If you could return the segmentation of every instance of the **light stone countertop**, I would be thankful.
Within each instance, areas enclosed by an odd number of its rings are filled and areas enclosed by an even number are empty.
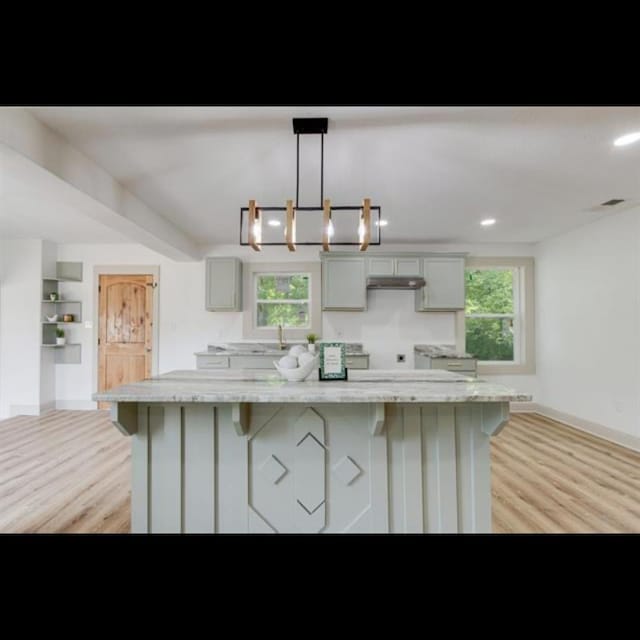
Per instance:
[[[398,402],[411,403],[530,401],[532,397],[499,384],[486,382],[455,373],[438,370],[367,370],[349,371],[349,381],[319,381],[315,373],[305,382],[287,382],[275,372],[260,370],[222,370],[214,371],[173,371],[145,381],[121,386],[92,396],[93,400],[116,402],[229,402],[282,403]]]
[[[467,353],[463,353],[455,351],[455,345],[439,345],[417,344],[414,347],[414,352],[419,353],[432,358],[466,359],[472,359],[476,356]]]
[[[282,350],[278,348],[277,343],[267,343],[263,342],[259,343],[246,342],[215,344],[209,344],[207,350],[195,352],[194,355],[242,356],[265,355],[286,355],[291,347],[298,345],[308,346],[306,341],[293,341],[286,343],[286,348]],[[363,350],[361,343],[352,343],[346,342],[346,356],[353,356],[357,355],[368,356],[369,354]]]

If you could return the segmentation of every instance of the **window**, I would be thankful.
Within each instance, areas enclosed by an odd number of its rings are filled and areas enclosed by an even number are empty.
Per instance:
[[[518,350],[515,344],[518,340],[517,284],[517,269],[504,267],[502,268],[467,268],[465,272],[465,315],[466,349],[481,361],[516,362],[518,357]]]
[[[257,328],[271,328],[281,325],[286,328],[310,328],[309,308],[310,304],[310,274],[306,273],[272,274],[257,273],[255,277],[255,298],[256,310],[255,315]]]
[[[243,262],[243,338],[274,341],[279,339],[278,325],[282,325],[285,329],[284,338],[287,342],[304,340],[309,333],[322,334],[321,292],[321,265],[319,260],[315,262]]]
[[[533,280],[533,258],[476,258],[467,260],[465,272],[465,301],[464,326],[465,350],[478,358],[479,373],[534,373]]]

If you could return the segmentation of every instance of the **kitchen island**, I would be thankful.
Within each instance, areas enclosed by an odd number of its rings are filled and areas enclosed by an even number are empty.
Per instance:
[[[325,381],[285,382],[274,371],[176,371],[93,395],[94,400],[111,402],[112,422],[124,434],[132,437],[132,533],[167,533],[378,532],[491,532],[490,437],[499,432],[509,417],[509,401],[528,401],[531,397],[508,388],[447,371],[349,371],[349,381]]]

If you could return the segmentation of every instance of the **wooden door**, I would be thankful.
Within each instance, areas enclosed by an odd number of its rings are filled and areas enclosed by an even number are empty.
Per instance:
[[[104,391],[120,385],[139,381],[151,376],[152,350],[152,315],[153,275],[100,275],[99,284],[99,352],[98,391]],[[109,408],[109,403],[101,402],[98,408]]]

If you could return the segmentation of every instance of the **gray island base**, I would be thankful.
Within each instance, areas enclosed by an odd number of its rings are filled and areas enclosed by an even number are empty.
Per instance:
[[[490,437],[498,433],[509,418],[509,401],[526,401],[532,398],[503,386],[444,371],[370,371],[350,371],[350,381],[290,383],[267,371],[175,371],[152,379],[95,394],[93,399],[111,402],[112,422],[124,434],[132,437],[132,533],[262,533],[285,532],[312,533],[388,533],[491,532]]]

